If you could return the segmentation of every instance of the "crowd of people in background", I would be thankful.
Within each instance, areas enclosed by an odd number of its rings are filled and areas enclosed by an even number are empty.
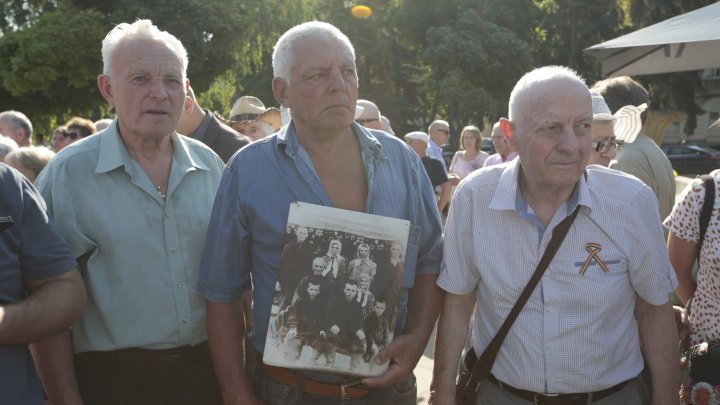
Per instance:
[[[699,180],[688,186],[675,206],[675,179],[670,161],[643,130],[649,102],[648,91],[630,77],[609,78],[589,86],[572,69],[556,66],[538,68],[521,77],[509,97],[508,116],[489,123],[469,123],[454,134],[448,121],[433,116],[427,128],[396,135],[375,101],[359,99],[354,49],[348,37],[329,23],[312,22],[293,27],[279,38],[273,54],[273,93],[281,108],[269,107],[252,95],[237,98],[228,117],[201,107],[187,77],[188,55],[179,39],[145,19],[113,27],[102,43],[103,70],[97,84],[116,116],[95,121],[75,116],[56,128],[48,145],[33,145],[33,125],[26,115],[15,110],[0,112],[0,163],[0,180],[0,268],[11,270],[0,281],[0,402],[9,403],[146,404],[372,403],[415,404],[417,387],[412,373],[439,318],[431,399],[432,404],[454,404],[462,349],[483,353],[495,336],[559,225],[567,220],[575,222],[499,350],[490,375],[477,383],[477,402],[497,404],[559,403],[700,404],[705,397],[720,401],[720,272],[717,263],[720,199],[716,199],[706,234],[700,231],[699,216],[708,192],[720,193],[720,172],[713,172],[715,189],[707,190]],[[408,246],[398,247],[391,241],[366,241],[287,224],[288,206],[298,201],[408,220],[412,225]],[[303,346],[312,347],[315,361],[329,361],[338,349],[358,360],[390,364],[383,375],[358,379],[338,374],[291,370],[262,363],[263,352],[278,349],[299,357]],[[267,327],[278,329],[283,345],[266,347]],[[352,324],[350,333],[330,343],[328,337],[341,324]],[[298,269],[288,279],[278,278],[278,267]],[[288,248],[297,250],[293,263],[279,261]],[[452,136],[459,138],[458,151],[447,150]],[[681,350],[688,350],[680,380]],[[697,257],[701,268],[696,278],[691,273]],[[318,301],[335,303],[320,312]]]

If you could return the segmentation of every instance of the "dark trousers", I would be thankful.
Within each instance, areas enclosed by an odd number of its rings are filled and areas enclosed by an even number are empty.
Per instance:
[[[193,405],[222,404],[218,383],[213,368],[208,346],[205,342],[199,345],[163,350],[128,349],[106,352],[88,352],[75,355],[75,369],[81,395],[86,405],[124,405],[128,404],[141,405]]]

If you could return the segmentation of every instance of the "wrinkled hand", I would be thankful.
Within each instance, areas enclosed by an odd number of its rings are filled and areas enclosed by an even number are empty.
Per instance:
[[[360,329],[356,332],[356,337],[357,335],[358,339],[363,340],[365,339],[365,335],[363,330],[361,329]]]
[[[385,347],[374,360],[378,365],[390,361],[389,368],[381,375],[377,377],[363,379],[362,383],[369,387],[383,387],[388,386],[408,376],[413,371],[419,360],[428,342],[414,335],[401,335]]]

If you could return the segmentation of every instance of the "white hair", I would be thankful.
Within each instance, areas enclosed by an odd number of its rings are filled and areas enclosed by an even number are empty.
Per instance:
[[[2,136],[0,133],[0,162],[4,160],[4,159],[9,153],[18,149],[17,143],[12,139],[6,136]]]
[[[509,119],[511,122],[517,119],[520,113],[519,108],[522,100],[531,88],[541,82],[560,79],[568,79],[579,83],[586,87],[585,81],[576,71],[564,66],[551,65],[537,68],[527,73],[518,80],[510,95],[509,104]]]
[[[21,129],[25,129],[25,135],[29,140],[31,136],[33,131],[32,123],[26,115],[21,112],[12,110],[0,112],[0,120],[7,119],[10,123],[14,131]],[[5,136],[9,136],[9,134],[4,134]]]
[[[355,59],[355,51],[353,46],[348,37],[334,25],[325,22],[315,21],[310,21],[293,27],[284,33],[278,40],[274,48],[272,58],[273,76],[285,80],[289,85],[294,61],[294,46],[297,41],[306,39],[323,40],[333,40],[338,41],[345,45],[352,54],[353,62]]]
[[[151,22],[153,21],[146,19],[139,19],[131,24],[125,23],[118,24],[107,34],[102,43],[103,73],[110,76],[113,59],[119,45],[126,41],[134,39],[143,39],[163,42],[166,45],[180,58],[183,68],[183,79],[187,77],[188,55],[186,49],[176,37],[166,31],[162,31]]]

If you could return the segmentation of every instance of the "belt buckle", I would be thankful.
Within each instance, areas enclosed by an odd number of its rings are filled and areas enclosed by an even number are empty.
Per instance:
[[[340,384],[340,398],[341,400],[345,400],[352,399],[350,396],[348,389],[361,384],[361,379],[357,378],[358,379],[352,379],[345,381],[344,382]]]
[[[542,404],[542,400],[549,397],[558,397],[561,395],[559,394],[552,394],[534,393],[533,398],[533,405],[540,405]]]

